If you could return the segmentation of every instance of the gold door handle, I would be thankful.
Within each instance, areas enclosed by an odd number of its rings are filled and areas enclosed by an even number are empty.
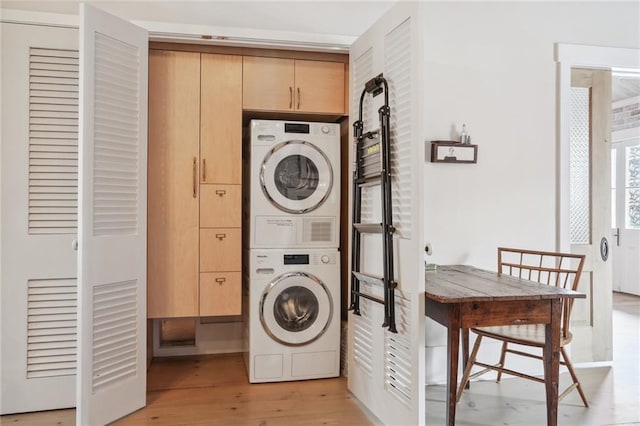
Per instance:
[[[226,194],[226,190],[216,190],[215,193],[219,196],[221,197],[225,195]]]
[[[297,89],[298,100],[297,98],[297,107],[296,109],[300,110],[301,93],[299,86]]]
[[[222,233],[218,234],[216,234],[215,237],[221,241],[225,239],[226,238],[226,234]]]
[[[203,182],[206,182],[206,160],[204,157],[202,160],[202,168]]]
[[[196,156],[193,159],[193,198],[197,198],[197,185],[198,175],[197,171],[198,163]]]
[[[220,277],[215,279],[216,282],[221,285],[225,282],[226,282],[226,278],[222,277]]]
[[[293,105],[293,90],[292,86],[289,86],[290,96],[289,110],[290,109],[292,109]]]

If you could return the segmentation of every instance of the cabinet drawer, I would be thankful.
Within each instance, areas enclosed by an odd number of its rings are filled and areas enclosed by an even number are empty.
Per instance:
[[[200,228],[228,228],[241,227],[242,194],[240,185],[220,185],[200,184]]]
[[[200,273],[200,316],[216,316],[241,315],[241,272],[226,272],[222,273]]]
[[[200,272],[237,271],[241,271],[241,228],[208,228],[206,229],[200,229]]]

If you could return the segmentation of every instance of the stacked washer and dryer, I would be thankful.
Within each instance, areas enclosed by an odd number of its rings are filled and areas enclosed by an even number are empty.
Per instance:
[[[250,192],[246,205],[249,233],[245,241],[245,361],[250,383],[300,380],[339,376],[340,352],[340,275],[339,254],[340,192],[340,128],[338,124],[263,120],[251,120],[249,129],[250,153],[246,159]]]

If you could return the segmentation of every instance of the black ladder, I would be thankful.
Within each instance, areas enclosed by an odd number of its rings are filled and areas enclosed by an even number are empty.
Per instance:
[[[355,315],[360,315],[360,301],[361,297],[384,305],[384,320],[383,327],[387,327],[390,332],[397,333],[395,318],[394,289],[398,286],[394,279],[393,235],[395,231],[392,219],[391,171],[390,152],[390,110],[388,98],[388,83],[381,74],[366,83],[359,102],[359,119],[354,123],[355,165],[353,173],[352,248],[351,299],[350,309]],[[360,272],[361,236],[365,234],[382,234],[383,264],[383,277],[375,276]],[[382,223],[361,223],[361,207],[362,187],[381,185]],[[384,103],[378,110],[380,128],[364,132],[363,115],[363,104],[368,93],[374,97],[384,92]],[[384,298],[382,299],[360,291],[360,281],[383,287]]]

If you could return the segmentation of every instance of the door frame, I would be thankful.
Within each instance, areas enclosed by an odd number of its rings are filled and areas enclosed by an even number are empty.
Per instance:
[[[558,43],[555,47],[555,60],[557,64],[558,85],[557,90],[557,131],[558,151],[557,168],[558,182],[556,240],[557,249],[563,251],[570,251],[570,235],[569,216],[570,194],[570,113],[571,69],[576,67],[583,68],[611,69],[622,68],[640,68],[640,49],[591,46]]]
[[[636,49],[560,44],[555,45],[555,58],[557,69],[557,126],[556,130],[557,148],[556,173],[557,178],[556,213],[556,245],[558,250],[565,252],[571,252],[570,229],[570,142],[571,112],[571,76],[573,68],[599,69],[613,71],[619,69],[635,69],[640,68],[640,49]],[[598,355],[594,355],[594,346],[588,358],[594,356],[608,363],[612,358],[612,347],[605,347],[603,352]],[[602,286],[598,287],[598,295],[611,294],[613,289],[611,276]],[[610,335],[612,326],[609,318],[608,324],[603,325]],[[612,140],[604,140],[609,146]]]

